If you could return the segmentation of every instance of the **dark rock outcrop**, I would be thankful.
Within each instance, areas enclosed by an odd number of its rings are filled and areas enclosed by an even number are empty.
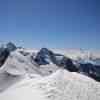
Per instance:
[[[10,42],[4,46],[0,48],[0,68],[2,66],[8,57],[10,53],[11,52],[17,49],[17,47],[12,43]]]
[[[3,65],[9,55],[9,51],[5,48],[0,48],[0,67]]]
[[[9,52],[16,50],[18,48],[11,42],[10,42],[6,44],[6,48],[7,48]]]
[[[70,72],[74,72],[78,71],[77,67],[75,66],[70,58],[65,57],[65,56],[60,54],[56,54],[46,48],[42,48],[37,54],[36,58],[35,59],[36,62],[40,65],[45,65],[50,63],[50,62],[57,65],[57,66],[62,67],[70,71]]]
[[[54,55],[53,52],[49,50],[46,48],[42,48],[37,54],[37,55],[34,60],[40,65],[45,65],[50,63],[51,61],[52,63],[52,59],[54,62],[55,57],[54,59]]]
[[[77,72],[78,70],[77,66],[75,66],[70,58],[64,57],[63,58],[61,61],[61,65],[63,65],[65,69],[66,69],[71,72]]]
[[[79,73],[81,73],[96,80],[96,81],[100,81],[100,66],[91,64],[92,63],[87,63],[85,64],[80,64],[79,71]]]

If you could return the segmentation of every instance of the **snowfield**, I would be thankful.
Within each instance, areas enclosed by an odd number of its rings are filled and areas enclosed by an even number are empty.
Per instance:
[[[3,100],[34,100],[32,99],[39,100],[72,100],[100,100],[100,84],[89,78],[82,75],[78,75],[77,73],[71,73],[65,70],[61,69],[59,69],[59,70],[52,74],[52,75],[44,77],[40,77],[38,76],[35,78],[31,78],[27,77],[17,83],[16,83],[11,87],[4,92],[0,94],[0,99]]]
[[[31,59],[31,55],[34,51],[34,50],[23,49],[24,51],[30,53],[28,56],[24,56],[20,53],[18,52],[21,50],[12,51],[4,64],[0,69],[0,100],[100,100],[100,83],[84,75],[79,74],[75,72],[70,72],[62,68],[60,68],[54,64],[51,63],[46,65],[42,65],[40,66],[35,62]],[[91,54],[86,52],[80,51],[70,51],[68,52],[64,50],[56,50],[55,49],[56,53],[60,53],[65,55],[76,60],[79,57],[85,59],[88,57],[88,59],[91,55]],[[94,53],[92,53],[92,56],[95,57],[99,58],[100,56],[99,56]],[[35,50],[35,52],[36,54],[37,50]]]

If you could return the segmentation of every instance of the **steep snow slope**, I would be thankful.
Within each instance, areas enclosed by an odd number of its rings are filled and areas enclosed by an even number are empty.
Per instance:
[[[29,77],[25,78],[21,81],[17,83],[10,88],[6,91],[0,94],[0,99],[3,100],[34,100],[32,99],[39,100],[100,100],[100,84],[89,78],[85,76],[77,74],[78,73],[72,73],[62,69],[59,69],[59,70],[52,74],[52,75],[44,77],[30,78]]]
[[[37,66],[35,62],[34,61],[34,66],[31,62],[30,59],[29,59],[26,57],[25,57],[18,52],[15,51],[11,53],[8,58],[4,65],[1,67],[0,71],[5,71],[13,75],[23,75],[27,73],[35,73],[37,71],[38,72],[37,68],[35,67]]]

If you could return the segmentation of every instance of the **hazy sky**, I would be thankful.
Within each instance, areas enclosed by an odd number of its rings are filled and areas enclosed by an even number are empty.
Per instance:
[[[0,0],[0,42],[2,42],[13,41],[15,44],[22,45],[25,47],[29,47],[33,48],[42,47],[63,48],[75,48],[94,49],[100,49],[100,4],[100,0]]]

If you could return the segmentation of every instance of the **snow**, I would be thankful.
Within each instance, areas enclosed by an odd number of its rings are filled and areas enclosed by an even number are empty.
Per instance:
[[[57,72],[55,71],[59,69],[59,67],[54,64],[49,64],[47,65],[41,65],[39,69],[44,77],[45,76],[52,74],[51,73]]]
[[[0,99],[3,100],[34,100],[32,99],[39,100],[72,100],[100,100],[100,84],[89,78],[85,76],[77,74],[78,73],[72,73],[67,71],[63,69],[59,69],[54,73],[49,76],[43,77],[39,77],[33,78],[27,77],[17,83],[16,83],[11,87],[4,92],[0,94]]]
[[[42,91],[38,91],[40,90],[34,88],[29,84],[28,84],[26,79],[26,81],[22,80],[25,81],[23,83],[25,84],[21,84],[21,82],[19,86],[19,84],[17,85],[16,83],[16,87],[13,88],[13,87],[9,89],[5,92],[0,94],[0,99],[3,100],[34,100],[32,99],[37,100],[48,100],[44,98],[46,97],[44,97]]]
[[[9,74],[16,75],[22,75],[34,73],[35,74],[42,74],[41,71],[40,67],[33,61],[32,62],[30,56],[26,56],[26,57],[19,53],[20,52],[13,51],[15,52],[12,52],[5,63],[0,69],[0,71],[4,72],[5,71],[9,73]]]
[[[65,70],[59,69],[61,70],[59,70],[55,73],[48,77],[44,78],[43,79],[38,81],[35,86],[36,88],[36,85],[38,89],[39,87],[43,92],[44,90],[44,95],[50,100],[67,100],[65,99],[72,100],[100,100],[100,84],[89,78],[85,76],[77,74],[78,73],[72,73]]]
[[[100,83],[86,76],[73,72],[67,72],[69,71],[62,69],[64,68],[58,68],[55,64],[43,65],[39,66],[33,61],[31,61],[30,55],[26,56],[24,56],[17,51],[19,50],[12,52],[8,58],[5,63],[0,69],[0,100],[42,100],[100,100]],[[84,59],[87,55],[87,53],[81,53],[82,51],[81,52],[77,51],[77,53],[73,51],[68,52],[60,50],[56,51],[58,53],[60,53],[73,58],[74,59],[75,59],[79,56],[80,57],[84,57]],[[32,53],[35,50],[29,50],[27,51]]]

